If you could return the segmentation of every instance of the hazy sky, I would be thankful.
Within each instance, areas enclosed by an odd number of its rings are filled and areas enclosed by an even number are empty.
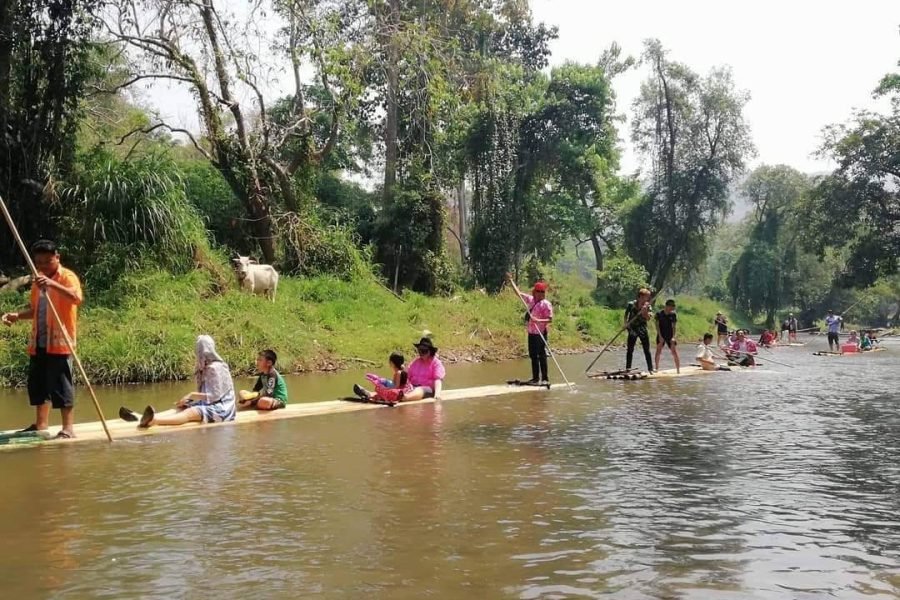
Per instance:
[[[553,44],[553,65],[568,60],[593,63],[611,42],[618,42],[625,53],[639,57],[644,39],[656,36],[670,52],[670,57],[704,74],[713,66],[730,64],[737,85],[751,93],[746,112],[759,153],[753,164],[787,164],[808,172],[826,170],[829,164],[810,156],[818,146],[823,125],[846,120],[854,108],[876,108],[871,92],[885,73],[896,70],[900,52],[900,0],[813,1],[797,0],[738,2],[723,0],[643,0],[636,2],[589,0],[530,0],[535,19],[559,26],[559,37]],[[619,110],[631,118],[631,104],[647,71],[638,68],[615,81]],[[623,166],[630,170],[636,165],[636,158],[627,151]],[[628,139],[628,130],[623,128],[622,137]]]

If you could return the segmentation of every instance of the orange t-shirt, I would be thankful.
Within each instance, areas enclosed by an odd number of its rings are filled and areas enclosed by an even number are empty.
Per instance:
[[[72,299],[58,290],[47,288],[48,298],[55,308],[73,343],[77,341],[76,330],[77,310],[83,299],[81,284],[76,274],[70,270],[60,266],[55,274],[51,279],[57,283],[76,292],[77,300]],[[47,324],[47,346],[46,350],[48,354],[69,355],[71,351],[66,342],[64,336],[57,323],[52,310],[48,307],[46,312]],[[31,306],[33,313],[32,335],[28,350],[31,355],[36,355],[38,329],[37,322],[39,312],[38,308],[41,290],[37,284],[33,282],[31,290]]]

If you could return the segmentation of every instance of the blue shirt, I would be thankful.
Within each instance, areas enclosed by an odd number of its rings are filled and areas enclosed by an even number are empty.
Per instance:
[[[840,325],[842,318],[838,316],[830,315],[826,317],[825,321],[828,327],[828,333],[839,333],[840,329]]]

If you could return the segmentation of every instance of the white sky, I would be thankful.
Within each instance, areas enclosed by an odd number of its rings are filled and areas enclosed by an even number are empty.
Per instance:
[[[830,164],[810,156],[818,147],[822,126],[847,120],[854,108],[884,108],[870,96],[883,74],[896,70],[900,54],[900,0],[795,0],[740,2],[725,0],[642,0],[634,2],[591,0],[530,0],[535,19],[559,27],[559,37],[552,45],[554,65],[568,60],[595,64],[602,50],[615,40],[625,53],[639,58],[645,38],[657,37],[670,52],[669,57],[704,75],[712,66],[731,65],[737,86],[750,92],[751,99],[745,110],[759,154],[751,165],[784,163],[806,172],[826,171]],[[631,104],[647,71],[637,68],[615,80],[619,111],[631,118]],[[638,165],[627,147],[622,166],[629,172]],[[621,127],[620,135],[627,140],[630,130]]]

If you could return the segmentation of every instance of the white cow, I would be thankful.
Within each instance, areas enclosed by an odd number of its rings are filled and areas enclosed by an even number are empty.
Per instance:
[[[243,256],[239,256],[233,259],[240,287],[247,290],[251,293],[263,294],[274,302],[279,278],[277,271],[270,265],[264,265],[258,264],[256,260]]]

